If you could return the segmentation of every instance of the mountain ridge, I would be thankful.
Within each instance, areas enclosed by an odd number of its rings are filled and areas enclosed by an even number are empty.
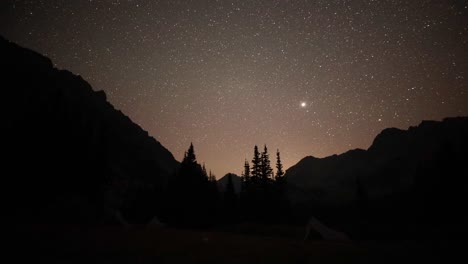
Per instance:
[[[7,154],[5,170],[10,172],[4,185],[4,195],[18,198],[9,207],[12,217],[39,219],[46,221],[82,221],[95,223],[107,217],[105,211],[122,211],[130,219],[141,221],[151,216],[141,214],[155,214],[155,209],[145,210],[137,209],[137,201],[145,200],[141,196],[160,194],[179,165],[170,151],[127,116],[108,102],[104,91],[94,91],[91,85],[81,77],[68,71],[55,68],[50,59],[32,50],[23,48],[7,40],[0,36],[0,54],[2,58],[0,68],[4,99],[2,109],[5,114],[2,125],[6,134],[2,141],[4,154]],[[44,175],[39,178],[32,175]]]
[[[375,138],[372,144],[367,150],[357,149],[351,150],[338,155],[333,155],[322,158],[316,158],[312,156],[307,156],[287,170],[285,176],[289,184],[294,186],[290,189],[300,189],[305,193],[310,192],[327,193],[330,197],[326,203],[350,203],[356,198],[355,187],[356,176],[361,178],[372,187],[368,190],[373,196],[384,195],[390,195],[395,192],[403,192],[410,188],[414,180],[414,174],[420,164],[430,160],[440,149],[442,145],[447,144],[457,146],[457,150],[462,154],[462,147],[467,144],[462,135],[467,132],[468,122],[468,117],[449,117],[439,121],[425,120],[416,126],[411,126],[406,130],[395,128],[387,128],[381,131]],[[393,177],[387,177],[387,184],[377,183],[379,177],[370,175],[383,174],[390,169],[396,172]],[[316,197],[308,197],[292,192],[291,196],[292,200],[297,202],[309,199],[321,199]],[[402,168],[409,169],[405,172]],[[396,181],[390,184],[392,180]]]

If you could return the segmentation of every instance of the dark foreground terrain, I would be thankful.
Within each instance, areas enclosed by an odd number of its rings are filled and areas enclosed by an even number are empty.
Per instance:
[[[357,242],[334,242],[318,240],[304,241],[300,239],[245,235],[224,232],[183,230],[155,227],[139,227],[128,229],[112,226],[95,228],[72,226],[51,227],[42,225],[35,226],[16,226],[14,247],[21,249],[20,259],[27,258],[43,263],[229,263],[446,263],[449,258],[454,258],[458,250],[452,245],[461,246],[466,243],[461,241],[449,242],[436,241],[438,242],[395,241],[377,242],[373,241]]]

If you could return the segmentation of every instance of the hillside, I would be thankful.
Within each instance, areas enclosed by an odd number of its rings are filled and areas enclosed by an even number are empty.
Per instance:
[[[234,189],[236,193],[240,193],[241,189],[241,177],[235,174],[229,173],[228,173],[217,181],[219,187],[221,191],[224,191],[227,185],[228,181],[229,175],[231,175],[233,183]]]
[[[408,191],[415,183],[418,171],[436,161],[444,155],[448,155],[459,164],[468,161],[467,151],[468,147],[468,117],[458,117],[456,118],[447,118],[442,121],[423,121],[419,126],[411,127],[407,130],[402,130],[394,128],[385,129],[377,136],[368,150],[355,149],[339,155],[335,155],[323,158],[306,157],[286,171],[286,177],[291,189],[300,189],[301,191],[291,193],[292,199],[296,201],[307,199],[317,200],[326,203],[344,204],[353,202],[356,198],[356,182],[358,178],[361,184],[365,186],[369,196],[375,198],[383,197],[397,193]],[[467,174],[466,168],[460,168],[462,173]]]
[[[418,239],[440,237],[463,238],[468,234],[466,223],[468,216],[464,210],[468,185],[468,137],[468,117],[463,117],[447,118],[442,121],[423,121],[420,125],[404,130],[393,128],[383,130],[375,139],[369,150],[353,150],[340,155],[335,155],[320,159],[308,156],[286,171],[289,197],[297,212],[305,217],[313,215],[325,220],[330,225],[346,232],[353,237],[376,238],[392,238],[411,237]]]
[[[103,91],[96,91],[82,78],[68,71],[55,68],[49,59],[33,51],[22,48],[0,37],[1,74],[3,98],[2,107],[2,130],[4,134],[2,141],[4,181],[2,185],[2,193],[9,202],[4,206],[11,221],[38,222],[61,222],[96,223],[110,221],[115,221],[115,214],[123,213],[129,221],[146,221],[155,211],[158,195],[178,166],[177,162],[169,151],[140,127],[109,103]],[[150,196],[154,204],[148,204]]]

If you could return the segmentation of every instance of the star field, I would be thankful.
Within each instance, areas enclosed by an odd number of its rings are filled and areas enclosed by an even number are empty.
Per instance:
[[[13,41],[47,55],[57,66],[81,75],[97,90],[104,90],[110,102],[146,130],[166,147],[180,160],[190,143],[194,143],[198,159],[219,177],[228,172],[240,173],[245,159],[251,160],[254,145],[267,144],[272,154],[279,147],[285,168],[293,165],[307,155],[321,157],[357,148],[367,148],[378,133],[386,127],[407,128],[427,119],[438,120],[450,116],[468,115],[468,1],[433,1],[424,0],[402,1],[345,0],[299,1],[220,1],[16,1],[8,0],[0,2],[0,34]]]

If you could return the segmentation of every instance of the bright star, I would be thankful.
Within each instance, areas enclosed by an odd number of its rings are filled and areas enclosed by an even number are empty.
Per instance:
[[[307,103],[305,102],[301,102],[300,106],[303,108],[305,108],[307,105]]]

